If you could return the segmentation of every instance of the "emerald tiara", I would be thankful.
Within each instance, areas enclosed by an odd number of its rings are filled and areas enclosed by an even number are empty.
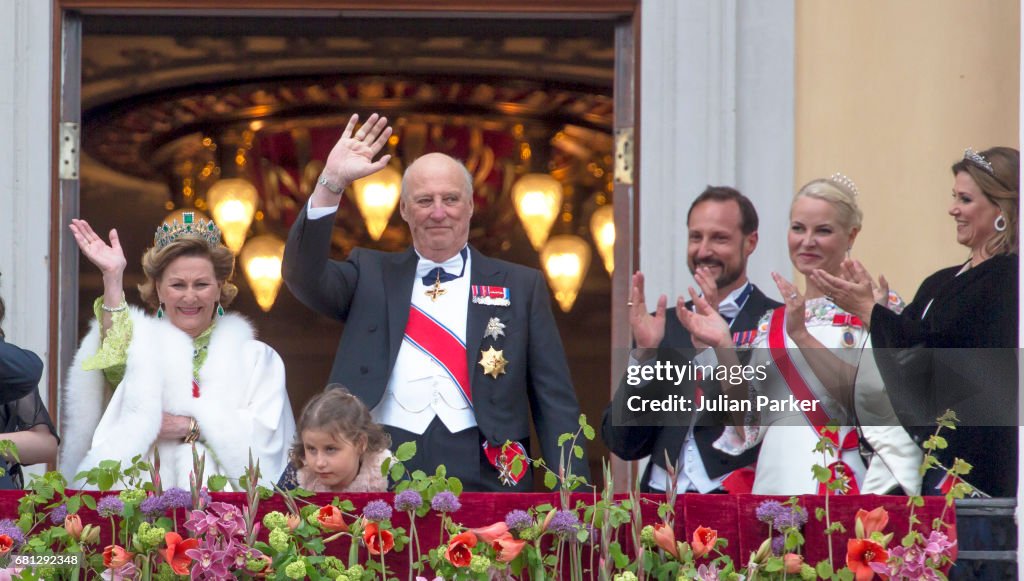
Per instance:
[[[176,218],[169,222],[165,222],[157,228],[154,238],[154,246],[159,250],[178,239],[182,237],[193,237],[202,239],[211,245],[221,245],[221,233],[213,220],[195,219],[195,212],[182,212],[182,223],[178,222]]]

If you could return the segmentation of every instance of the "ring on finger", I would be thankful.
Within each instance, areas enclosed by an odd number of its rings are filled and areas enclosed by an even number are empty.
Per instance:
[[[634,306],[634,305],[633,301],[627,301],[627,306],[630,307]]]
[[[795,300],[798,296],[798,294],[797,293],[793,293],[788,296],[788,298],[791,300]]]

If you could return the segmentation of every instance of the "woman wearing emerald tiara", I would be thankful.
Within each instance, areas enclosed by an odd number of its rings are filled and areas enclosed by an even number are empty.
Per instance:
[[[260,462],[261,473],[272,480],[284,470],[295,427],[286,388],[283,362],[271,347],[254,339],[254,330],[243,317],[223,311],[238,292],[230,282],[235,258],[222,243],[216,225],[185,212],[182,225],[176,220],[157,229],[154,246],[141,259],[146,280],[139,288],[143,301],[157,311],[154,318],[125,302],[122,280],[127,262],[115,229],[111,231],[109,245],[83,220],[73,220],[70,228],[81,251],[102,273],[105,293],[95,304],[96,319],[75,356],[64,391],[65,439],[61,453],[61,468],[70,479],[110,458],[127,466],[135,455],[151,460],[154,450],[159,452],[162,486],[187,488],[193,466],[192,445],[206,455],[206,475],[218,474],[237,479],[248,465],[250,455]]]
[[[841,478],[838,493],[883,493],[898,487],[913,495],[919,490],[921,453],[905,430],[898,426],[875,368],[865,369],[860,354],[868,339],[863,323],[841,309],[808,278],[804,293],[778,274],[773,274],[785,305],[765,314],[759,325],[749,366],[765,369],[765,379],[740,386],[722,385],[726,394],[745,400],[750,390],[775,402],[799,402],[801,406],[752,407],[751,414],[733,414],[738,428],[728,427],[714,446],[735,455],[761,443],[752,493],[784,495],[826,493],[828,489],[811,471],[815,464],[828,467],[832,483]],[[861,228],[862,214],[856,202],[856,187],[850,179],[837,173],[830,178],[814,180],[803,187],[792,200],[787,243],[794,268],[806,277],[816,269],[838,273]],[[682,311],[682,321],[695,339],[713,347],[720,365],[738,364],[728,325],[703,297],[695,297],[697,312]],[[863,427],[864,438],[874,447],[875,456],[867,466],[861,456],[853,409],[856,404],[857,416],[870,413],[873,425]],[[826,457],[814,449],[822,437],[830,438],[837,453]],[[881,291],[872,299],[889,304],[899,300]],[[836,433],[823,428],[831,423],[839,424]],[[712,358],[711,349],[699,357]]]

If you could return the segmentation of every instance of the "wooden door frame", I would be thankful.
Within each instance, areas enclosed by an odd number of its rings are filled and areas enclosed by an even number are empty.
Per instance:
[[[625,94],[629,111],[615,111],[616,127],[625,122],[633,128],[632,144],[633,154],[628,178],[616,183],[615,216],[616,232],[628,234],[617,236],[615,255],[616,268],[612,278],[612,331],[610,339],[612,358],[609,369],[611,395],[617,387],[625,363],[614,358],[631,341],[626,304],[629,291],[629,276],[639,263],[639,227],[640,49],[640,22],[642,0],[276,0],[52,0],[52,22],[51,121],[53,129],[51,140],[51,211],[50,259],[49,364],[49,400],[52,414],[57,418],[60,407],[58,388],[64,372],[58,354],[62,348],[61,333],[63,308],[60,289],[62,284],[74,284],[61,269],[61,236],[67,236],[64,226],[66,205],[62,200],[59,173],[59,140],[63,93],[61,80],[68,71],[63,70],[63,36],[65,15],[69,12],[82,13],[161,15],[215,13],[219,16],[257,12],[281,11],[300,16],[305,12],[329,11],[358,13],[361,17],[400,17],[403,13],[420,15],[461,13],[476,17],[511,18],[526,16],[539,19],[558,18],[589,20],[625,19],[631,36],[632,62],[622,63],[620,54],[616,54],[616,93],[620,93],[619,78],[631,78],[630,89]],[[635,463],[626,463],[612,456],[617,491],[629,488]],[[601,418],[589,418],[593,424]]]

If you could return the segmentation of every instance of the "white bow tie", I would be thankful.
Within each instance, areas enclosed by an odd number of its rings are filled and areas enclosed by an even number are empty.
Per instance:
[[[416,273],[417,278],[421,278],[429,273],[435,268],[440,267],[446,272],[457,276],[463,272],[463,258],[460,252],[443,262],[439,263],[433,261],[422,257],[418,261]]]

